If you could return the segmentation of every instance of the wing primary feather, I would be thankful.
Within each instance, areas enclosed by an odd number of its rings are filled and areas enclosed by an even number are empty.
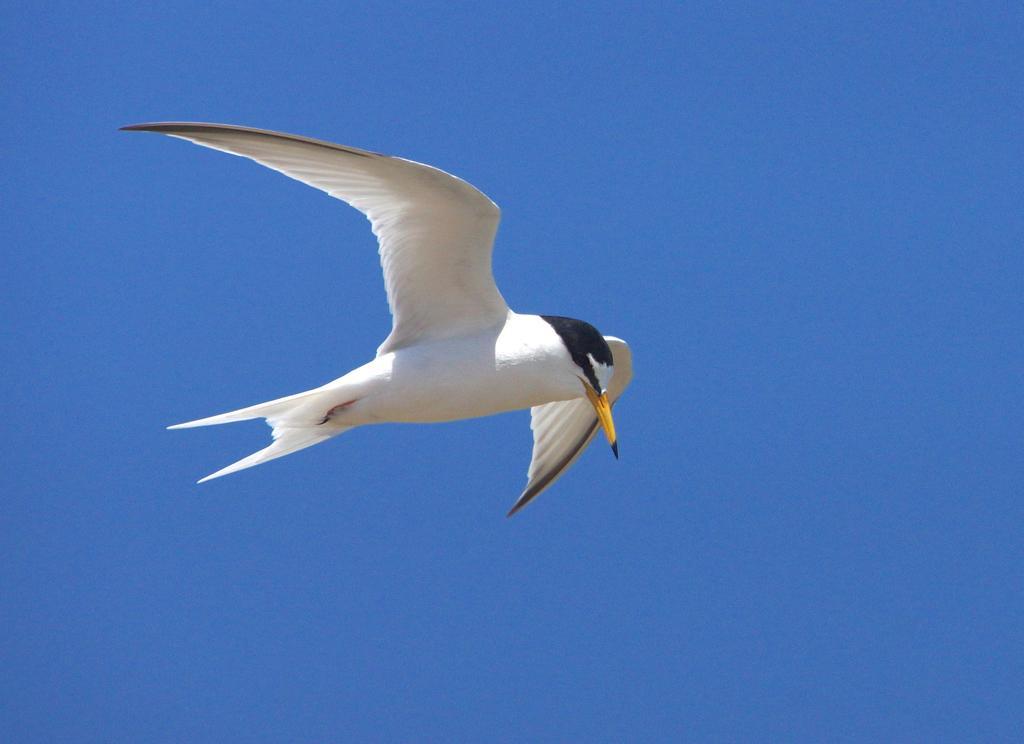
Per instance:
[[[579,455],[596,433],[598,424],[596,416],[589,428],[560,462],[520,496],[506,516],[511,518],[551,484]]]
[[[275,139],[292,141],[321,147],[363,157],[390,157],[379,153],[345,146],[319,139],[262,129],[242,126],[184,122],[153,122],[120,127],[120,131],[149,131],[175,135],[228,133],[235,134],[248,134],[271,137]]]
[[[571,467],[598,432],[598,421],[590,403],[585,397],[564,401],[556,401],[531,408],[531,428],[533,433],[534,445],[526,487],[507,515],[512,516],[549,487]],[[632,378],[632,358],[628,345],[620,339],[610,336],[605,336],[614,357],[614,371],[608,392],[610,403],[614,406]]]

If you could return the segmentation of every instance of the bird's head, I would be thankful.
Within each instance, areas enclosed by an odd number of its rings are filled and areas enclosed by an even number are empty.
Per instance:
[[[557,316],[540,316],[553,327],[567,349],[575,367],[574,371],[581,382],[584,392],[594,408],[601,426],[617,459],[618,446],[608,393],[608,389],[613,375],[613,355],[606,341],[597,329],[588,323],[579,320]]]

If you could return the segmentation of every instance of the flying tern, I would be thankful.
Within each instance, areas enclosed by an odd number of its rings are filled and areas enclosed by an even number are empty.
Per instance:
[[[533,448],[526,486],[509,513],[509,517],[551,485],[574,463],[601,427],[618,458],[617,442],[611,409],[632,378],[631,351],[623,339],[603,335],[584,321],[559,316],[520,314],[509,309],[492,275],[492,246],[500,218],[500,208],[472,185],[439,169],[413,161],[290,134],[222,124],[167,122],[125,126],[123,130],[157,132],[252,160],[344,201],[366,215],[376,236],[393,323],[391,331],[370,362],[321,387],[241,409],[168,427],[178,429],[264,418],[272,428],[273,444],[198,481],[205,481],[257,465],[319,443],[358,426],[386,422],[443,422],[530,408]]]

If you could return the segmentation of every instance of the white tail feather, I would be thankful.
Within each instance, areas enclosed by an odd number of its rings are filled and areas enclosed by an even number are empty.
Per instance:
[[[200,419],[168,426],[167,429],[179,429],[224,424],[260,418],[268,418],[285,412],[294,407],[294,403],[323,391],[320,389],[313,389],[274,400],[232,411]]]
[[[269,446],[199,480],[200,483],[254,466],[320,443],[353,427],[299,427],[275,426],[273,433],[275,441]]]

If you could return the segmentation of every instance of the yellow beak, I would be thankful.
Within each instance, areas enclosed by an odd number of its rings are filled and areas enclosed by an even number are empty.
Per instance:
[[[602,428],[612,448],[615,457],[618,458],[618,452],[617,441],[610,403],[606,394],[602,394],[598,395],[589,385],[584,384],[584,388],[587,396],[595,410]]]

